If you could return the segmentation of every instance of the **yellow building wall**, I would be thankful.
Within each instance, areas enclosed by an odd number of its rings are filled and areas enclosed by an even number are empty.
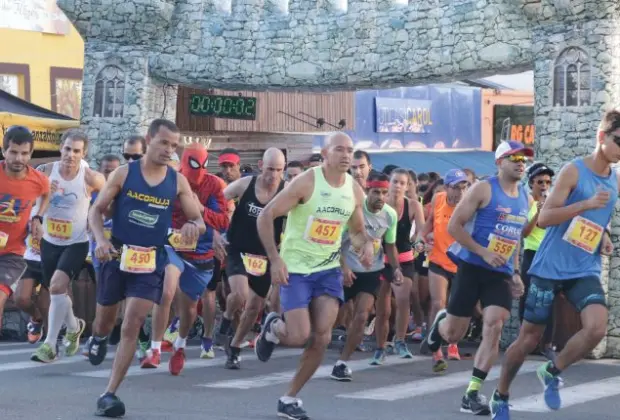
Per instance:
[[[23,64],[29,65],[30,75],[30,102],[48,109],[52,109],[50,74],[50,67],[58,67],[78,69],[83,69],[84,59],[84,44],[81,37],[74,27],[70,25],[70,32],[66,35],[58,35],[31,31],[7,29],[0,28],[0,63]],[[23,96],[23,88],[20,88],[20,96]]]

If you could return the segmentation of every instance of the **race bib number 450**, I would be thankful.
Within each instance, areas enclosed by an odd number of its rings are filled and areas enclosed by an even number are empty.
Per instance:
[[[268,259],[264,256],[249,254],[241,254],[241,255],[244,265],[247,274],[256,277],[262,277],[266,272]]]
[[[577,247],[591,254],[595,252],[599,245],[604,231],[603,227],[591,221],[580,216],[577,216],[572,220],[563,237],[564,240]]]
[[[54,238],[66,240],[70,239],[72,235],[72,222],[69,220],[58,219],[52,218],[47,218],[47,232],[49,236]]]
[[[489,234],[489,243],[487,248],[492,252],[501,256],[507,260],[512,256],[517,246],[518,241],[502,237],[495,234]]]
[[[156,267],[156,248],[149,248],[127,245],[123,245],[120,262],[120,269],[125,272],[139,274],[152,273]]]
[[[340,240],[342,233],[342,223],[339,221],[334,221],[326,219],[316,218],[311,216],[308,221],[304,238],[311,242],[324,245],[335,245]]]

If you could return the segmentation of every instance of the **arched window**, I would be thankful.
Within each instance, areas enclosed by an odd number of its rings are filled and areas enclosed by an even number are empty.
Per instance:
[[[576,47],[569,47],[561,52],[556,61],[554,67],[554,90],[553,94],[554,106],[561,107],[573,107],[590,105],[591,101],[591,75],[588,55],[583,49]]]
[[[123,116],[125,79],[125,75],[122,69],[113,65],[108,65],[103,68],[97,76],[95,86],[95,94],[93,114],[94,117],[111,118],[118,118]]]

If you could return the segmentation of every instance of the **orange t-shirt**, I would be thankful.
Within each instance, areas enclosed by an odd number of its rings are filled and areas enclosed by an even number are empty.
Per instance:
[[[433,239],[434,243],[429,258],[430,262],[438,265],[449,272],[456,273],[457,267],[446,254],[449,247],[454,241],[452,237],[448,232],[448,224],[455,208],[448,205],[446,192],[435,193],[434,199],[433,218]]]
[[[31,218],[31,211],[38,197],[50,191],[49,179],[42,173],[31,167],[27,168],[26,178],[20,179],[11,178],[6,176],[4,162],[0,160],[0,255],[11,254],[23,255],[26,249],[25,241],[28,234],[28,224]]]

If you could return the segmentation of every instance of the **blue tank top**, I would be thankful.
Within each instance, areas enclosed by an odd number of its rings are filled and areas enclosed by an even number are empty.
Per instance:
[[[600,242],[604,230],[609,223],[617,200],[618,192],[618,185],[616,172],[612,170],[609,176],[603,177],[596,174],[587,166],[581,157],[571,162],[578,169],[578,182],[573,191],[569,194],[565,203],[566,206],[588,199],[595,195],[598,188],[610,191],[611,199],[604,208],[588,210],[576,217],[561,224],[548,227],[528,273],[548,280],[568,280],[591,276],[601,277],[601,267]]]
[[[168,168],[164,180],[158,185],[151,187],[145,180],[141,171],[140,160],[128,163],[128,173],[121,191],[115,201],[115,208],[112,220],[112,236],[114,240],[124,244],[146,247],[163,247],[167,242],[168,230],[171,226],[172,220],[173,203],[177,196],[177,173],[172,168]]]
[[[523,228],[527,222],[528,206],[528,195],[523,186],[519,184],[518,197],[512,197],[507,195],[502,188],[497,177],[492,177],[488,179],[491,189],[491,198],[489,203],[486,207],[478,209],[472,219],[466,224],[465,229],[469,232],[476,243],[506,258],[506,264],[500,267],[493,267],[488,264],[478,255],[462,247],[458,252],[458,258],[466,262],[483,267],[489,270],[512,274],[514,270],[514,254],[520,241]]]

